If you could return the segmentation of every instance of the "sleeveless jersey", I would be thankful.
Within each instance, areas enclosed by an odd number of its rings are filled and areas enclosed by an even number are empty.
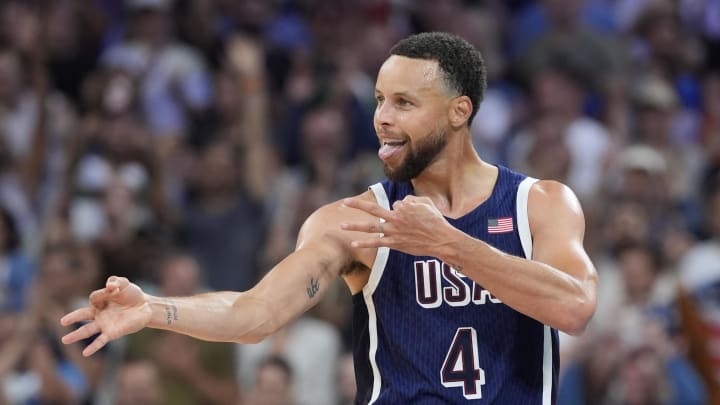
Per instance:
[[[434,257],[414,256],[386,248],[379,248],[367,285],[353,297],[353,342],[357,389],[356,404],[452,404],[457,403],[547,405],[554,403],[558,369],[558,338],[555,330],[508,307],[481,286]],[[464,216],[456,219],[446,218],[453,226],[509,254],[532,258],[532,246],[527,213],[528,192],[535,180],[499,166],[499,176],[489,199]],[[413,193],[411,184],[385,181],[370,187],[381,206],[391,210],[393,202]]]

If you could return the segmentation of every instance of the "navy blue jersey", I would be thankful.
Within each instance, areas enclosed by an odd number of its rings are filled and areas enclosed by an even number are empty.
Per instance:
[[[554,402],[558,365],[557,331],[508,307],[481,286],[434,257],[416,256],[380,247],[368,282],[363,291],[353,296],[354,326],[354,355],[358,390],[356,404],[432,404],[474,402],[492,404],[548,405]],[[464,216],[448,220],[453,226],[509,254],[532,258],[532,242],[529,229],[527,211],[528,192],[535,180],[499,166],[499,176],[490,198]],[[379,204],[389,210],[394,201],[413,193],[411,184],[385,181],[371,187]]]

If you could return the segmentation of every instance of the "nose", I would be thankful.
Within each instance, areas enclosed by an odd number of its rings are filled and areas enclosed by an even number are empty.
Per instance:
[[[385,127],[390,126],[393,121],[393,115],[391,103],[383,102],[384,103],[379,103],[376,107],[374,115],[374,121],[376,128]]]

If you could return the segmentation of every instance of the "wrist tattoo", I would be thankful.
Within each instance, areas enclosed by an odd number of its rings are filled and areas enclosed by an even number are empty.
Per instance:
[[[319,280],[313,277],[311,277],[310,283],[308,288],[307,289],[307,293],[309,297],[309,298],[313,298],[316,295],[320,288],[319,284]]]
[[[176,306],[170,299],[166,299],[165,301],[165,305],[166,319],[167,325],[171,325],[173,322],[178,320],[178,311]]]

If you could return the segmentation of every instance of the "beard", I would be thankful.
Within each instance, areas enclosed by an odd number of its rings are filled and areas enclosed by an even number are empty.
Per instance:
[[[384,164],[384,172],[386,177],[393,182],[408,182],[419,175],[429,164],[433,162],[439,153],[443,150],[447,143],[446,131],[439,129],[433,134],[423,141],[418,143],[417,147],[413,147],[412,143],[408,142],[408,153],[404,160],[397,168],[393,169]]]

